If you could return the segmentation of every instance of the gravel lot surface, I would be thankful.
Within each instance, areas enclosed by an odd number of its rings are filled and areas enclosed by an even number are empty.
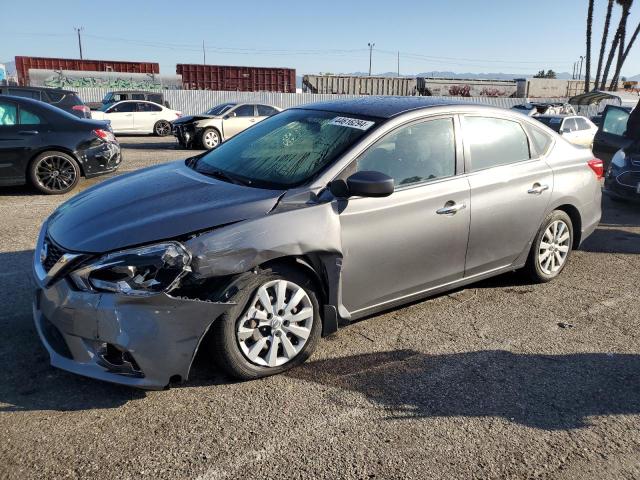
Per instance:
[[[42,196],[22,187],[0,189],[0,260],[0,328],[0,478],[89,478],[93,479],[224,478],[492,478],[623,479],[640,478],[640,208],[606,201],[602,225],[576,253],[560,278],[547,285],[529,285],[512,273],[352,324],[322,342],[309,363],[288,374],[248,383],[231,383],[200,359],[189,383],[166,391],[145,392],[94,381],[53,369],[31,323],[29,279],[30,262],[40,222],[66,197]],[[121,172],[189,156],[191,152],[177,149],[171,140],[124,136],[125,157]],[[103,177],[81,183],[81,189],[101,181]]]

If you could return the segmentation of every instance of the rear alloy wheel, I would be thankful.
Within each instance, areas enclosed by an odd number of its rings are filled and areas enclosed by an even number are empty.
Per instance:
[[[534,281],[541,282],[547,282],[558,276],[567,263],[573,244],[573,226],[570,218],[565,212],[557,210],[547,216],[535,239],[530,252],[526,267],[527,271]]]
[[[228,290],[237,292],[224,301],[237,304],[212,324],[212,353],[216,363],[232,377],[244,380],[254,379],[280,373],[302,363],[311,355],[319,340],[322,328],[318,302],[310,279],[296,270],[282,267],[277,270],[262,270],[257,273],[250,272],[239,277],[235,286]]]
[[[202,145],[205,149],[210,150],[216,147],[220,144],[221,140],[220,135],[218,131],[212,128],[207,128],[202,132],[201,136],[200,141]]]
[[[32,184],[40,191],[47,194],[63,194],[69,192],[77,185],[81,173],[78,163],[70,156],[61,152],[44,152],[36,157],[31,163],[29,174]]]
[[[167,121],[162,120],[157,122],[154,126],[154,134],[161,137],[170,135],[171,133],[171,126],[169,122]]]

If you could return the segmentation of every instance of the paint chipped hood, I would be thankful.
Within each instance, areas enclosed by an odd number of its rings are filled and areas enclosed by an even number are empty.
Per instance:
[[[86,190],[61,205],[49,218],[48,235],[60,246],[71,251],[91,253],[102,253],[135,245],[152,243],[215,227],[265,215],[275,206],[283,191],[254,188],[230,183],[203,175],[189,168],[183,160],[141,170],[109,180]]]

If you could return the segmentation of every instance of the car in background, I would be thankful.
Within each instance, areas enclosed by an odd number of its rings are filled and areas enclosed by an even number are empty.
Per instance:
[[[183,117],[173,123],[173,132],[181,146],[188,148],[194,148],[201,147],[208,150],[213,149],[221,143],[253,125],[281,111],[278,107],[263,104],[243,103],[225,103],[214,107],[203,114]]]
[[[114,171],[118,168],[121,161],[120,147],[107,122],[95,120],[78,118],[58,108],[37,100],[21,97],[0,95],[0,186],[30,184],[44,194],[62,194],[71,191],[78,183],[81,176],[88,178]]]
[[[586,117],[580,116],[544,115],[533,116],[534,118],[558,133],[568,141],[574,144],[588,147],[592,146],[598,127]]]
[[[54,88],[13,86],[0,86],[0,95],[9,95],[35,99],[55,106],[70,113],[79,118],[91,118],[91,112],[89,108],[80,98],[77,93],[72,91]]]
[[[170,104],[166,101],[162,92],[156,92],[146,91],[125,90],[121,91],[113,91],[106,93],[101,102],[94,102],[86,104],[93,110],[98,110],[104,105],[108,105],[127,100],[138,100],[149,101],[170,108]]]
[[[157,136],[166,136],[172,133],[171,122],[181,117],[181,112],[175,111],[153,102],[143,101],[126,100],[118,102],[114,104],[105,104],[98,110],[93,112],[93,118],[105,120],[109,120],[114,133],[119,134],[153,134]]]
[[[516,110],[526,115],[534,117],[540,115],[576,115],[576,112],[573,106],[567,103],[553,102],[526,102],[528,103],[514,105],[510,108]]]
[[[572,145],[538,122],[509,110],[421,97],[370,97],[305,105],[276,114],[203,154],[127,174],[74,196],[43,223],[35,249],[33,269],[36,286],[33,304],[34,324],[54,366],[82,375],[136,387],[160,389],[187,378],[198,349],[208,350],[220,368],[232,377],[247,380],[281,373],[307,360],[323,335],[335,332],[340,325],[519,268],[535,282],[549,282],[560,276],[575,248],[597,228],[601,215],[601,164],[589,150]]]

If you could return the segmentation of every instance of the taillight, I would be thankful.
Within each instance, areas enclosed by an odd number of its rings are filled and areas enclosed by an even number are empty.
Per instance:
[[[597,158],[588,161],[588,164],[595,174],[598,180],[602,179],[604,175],[604,168],[603,161]]]
[[[85,113],[89,112],[91,110],[85,105],[74,105],[72,108],[72,110],[79,111],[81,111]]]
[[[99,138],[107,142],[115,142],[116,140],[114,134],[106,130],[100,129],[93,129],[93,134],[97,136]]]
[[[174,112],[176,113],[176,117],[180,118],[182,116],[182,112]]]

